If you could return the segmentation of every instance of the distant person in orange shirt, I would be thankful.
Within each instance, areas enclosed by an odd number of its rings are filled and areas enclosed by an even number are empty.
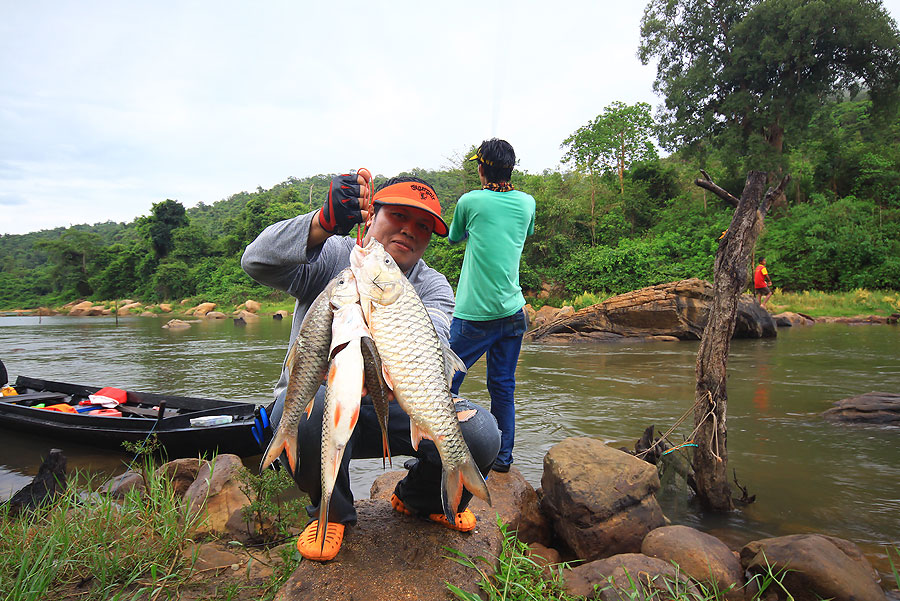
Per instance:
[[[761,306],[765,308],[767,302],[772,295],[771,287],[773,286],[766,267],[766,258],[760,258],[759,265],[755,268],[754,275],[754,283],[755,293]]]

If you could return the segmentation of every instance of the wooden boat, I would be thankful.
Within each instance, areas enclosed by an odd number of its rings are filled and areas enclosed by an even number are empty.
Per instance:
[[[121,416],[110,416],[99,413],[90,414],[85,411],[98,408],[80,404],[99,391],[101,387],[78,385],[19,376],[13,386],[19,394],[0,397],[0,426],[8,428],[105,448],[123,450],[123,441],[140,442],[152,434],[156,436],[168,458],[208,456],[216,451],[244,456],[259,455],[261,451],[252,434],[255,405],[251,403],[125,391],[125,403],[106,413],[121,413]],[[56,404],[67,405],[66,412],[45,409]],[[74,413],[78,408],[86,412]]]

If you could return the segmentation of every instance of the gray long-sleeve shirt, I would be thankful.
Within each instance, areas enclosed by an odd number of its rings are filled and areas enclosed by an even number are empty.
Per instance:
[[[241,259],[242,268],[255,281],[289,293],[296,299],[289,346],[293,341],[311,304],[329,281],[349,265],[349,255],[356,241],[348,237],[331,236],[319,247],[307,251],[309,230],[316,211],[269,225],[245,250]],[[444,275],[428,266],[421,258],[406,275],[427,309],[440,339],[447,345],[454,304],[454,296],[452,288]],[[284,367],[274,391],[276,397],[286,388],[288,376]]]

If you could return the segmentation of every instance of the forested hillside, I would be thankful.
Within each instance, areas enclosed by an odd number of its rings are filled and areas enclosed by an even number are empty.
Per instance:
[[[771,210],[755,256],[765,256],[775,285],[785,290],[900,289],[900,33],[879,2],[852,0],[812,3],[801,0],[733,0],[711,4],[697,0],[651,0],[642,23],[641,60],[657,64],[655,88],[666,100],[654,116],[649,105],[615,102],[560,143],[564,170],[514,174],[513,184],[537,199],[537,226],[526,244],[520,271],[523,288],[534,290],[550,282],[561,296],[614,293],[688,277],[710,278],[718,239],[729,224],[733,208],[692,184],[703,168],[716,183],[739,197],[748,169],[767,170],[772,180],[788,172],[793,178],[786,195]],[[240,301],[248,297],[278,299],[280,294],[252,282],[239,267],[242,250],[267,225],[321,206],[331,174],[292,178],[269,189],[237,193],[227,199],[186,209],[176,200],[161,200],[132,222],[84,225],[0,238],[0,309],[62,304],[79,297],[100,300],[131,298],[147,302],[193,297],[220,302]],[[472,162],[444,170],[411,172],[433,183],[449,221],[459,195],[480,185]],[[464,251],[435,236],[425,258],[456,284]],[[660,159],[654,140],[672,154]],[[380,174],[375,183],[397,174]]]

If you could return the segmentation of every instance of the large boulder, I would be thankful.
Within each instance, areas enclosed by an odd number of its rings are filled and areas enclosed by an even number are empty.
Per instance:
[[[783,312],[778,314],[772,315],[777,327],[809,326],[815,324],[815,319],[807,315],[793,312]]]
[[[232,454],[221,454],[213,461],[204,461],[200,466],[196,478],[185,493],[184,498],[192,515],[201,514],[193,532],[200,534],[205,533],[227,534],[238,538],[249,539],[251,534],[241,514],[241,509],[252,501],[241,489],[238,474],[243,467],[240,457]]]
[[[552,522],[557,537],[567,544],[578,557],[589,561],[622,553],[635,553],[640,551],[641,543],[648,532],[663,525],[665,519],[654,495],[660,486],[656,467],[629,454],[609,447],[599,440],[588,438],[569,438],[553,446],[545,455],[542,482],[543,495],[541,507]]]
[[[447,549],[452,549],[474,560],[480,569],[492,575],[496,561],[485,562],[474,558],[497,558],[501,549],[501,536],[495,521],[483,512],[476,512],[479,521],[477,529],[469,533],[460,533],[423,519],[397,514],[386,500],[363,499],[355,503],[358,519],[357,525],[346,528],[340,552],[334,560],[326,562],[302,561],[274,598],[279,601],[296,601],[314,599],[318,601],[344,601],[350,599],[364,599],[368,601],[394,601],[398,599],[449,600],[458,598],[446,588],[448,582],[477,597],[479,577],[477,572],[454,561],[455,555]]]
[[[172,319],[162,326],[163,329],[183,329],[190,328],[191,324],[185,321],[178,319]]]
[[[798,601],[817,601],[821,599],[830,599],[834,601],[885,601],[886,597],[878,582],[876,573],[855,544],[839,538],[815,534],[801,534],[753,541],[744,546],[740,553],[742,565],[749,575],[754,574],[782,573],[781,585]]]
[[[563,573],[566,591],[574,595],[580,595],[593,599],[601,599],[605,601],[621,601],[625,599],[645,599],[638,591],[649,594],[646,599],[655,598],[667,599],[671,597],[670,591],[676,588],[672,583],[679,582],[678,590],[684,591],[685,595],[679,598],[697,599],[704,598],[692,583],[670,563],[638,553],[626,553],[580,565]]]
[[[126,316],[131,314],[133,310],[140,310],[142,306],[140,302],[128,302],[118,306],[117,313],[120,316]]]
[[[705,585],[707,589],[727,591],[724,595],[727,600],[742,601],[745,596],[742,588],[744,584],[743,572],[740,562],[733,552],[721,541],[715,537],[686,526],[676,525],[660,527],[650,532],[642,543],[641,550],[644,555],[677,564],[684,573]]]
[[[168,479],[172,482],[173,490],[179,497],[183,497],[197,478],[201,465],[201,461],[197,458],[180,458],[168,462],[159,467],[155,472],[157,476]]]
[[[197,306],[187,311],[186,314],[190,315],[194,315],[196,317],[200,317],[204,316],[211,311],[217,307],[216,303],[208,302],[203,302]]]
[[[252,313],[258,313],[261,308],[261,304],[256,301],[248,299],[244,304],[244,308],[248,311]]]
[[[68,313],[69,316],[82,316],[87,315],[89,311],[93,308],[93,303],[90,301],[82,301],[72,305]]]
[[[833,407],[822,413],[825,420],[841,422],[859,422],[883,424],[900,424],[900,394],[883,392],[870,392],[859,396],[843,399],[835,402]]]
[[[246,310],[242,310],[235,314],[235,319],[243,319],[244,323],[256,322],[260,320],[259,316]]]
[[[561,342],[616,340],[625,337],[648,338],[654,336],[671,336],[684,340],[697,340],[701,338],[712,301],[713,286],[701,279],[689,279],[649,287],[619,295],[578,311],[567,317],[558,317],[526,334],[527,339]],[[756,303],[750,295],[745,294],[739,297],[734,338],[754,338],[773,337],[777,335],[775,323],[770,314]]]

